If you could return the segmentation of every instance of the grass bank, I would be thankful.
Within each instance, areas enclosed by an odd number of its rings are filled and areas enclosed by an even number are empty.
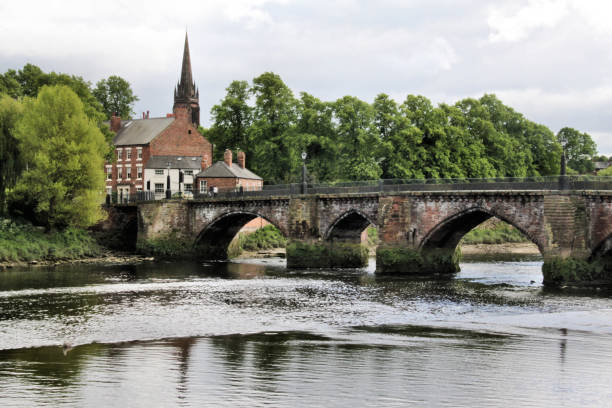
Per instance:
[[[272,225],[268,225],[251,233],[240,233],[230,244],[228,251],[229,258],[233,258],[238,256],[245,251],[259,251],[286,247],[287,241],[278,228]]]
[[[103,249],[96,241],[88,231],[76,228],[68,228],[62,231],[53,231],[47,234],[43,229],[24,222],[20,222],[8,219],[0,219],[0,262],[5,263],[17,262],[48,261],[69,260],[102,255]]]
[[[462,239],[461,244],[469,245],[482,244],[494,244],[517,243],[523,243],[530,242],[528,238],[526,238],[524,234],[514,227],[498,219],[492,219],[480,225],[469,232]]]

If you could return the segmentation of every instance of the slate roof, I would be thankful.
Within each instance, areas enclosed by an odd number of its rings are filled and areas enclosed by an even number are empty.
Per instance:
[[[117,133],[113,140],[113,144],[117,146],[130,145],[139,145],[148,144],[174,121],[173,117],[167,118],[159,118],[139,119],[122,121],[122,127]]]
[[[594,166],[595,170],[602,170],[607,168],[610,166],[610,162],[604,162],[596,161],[598,162],[594,162]]]
[[[164,169],[168,168],[168,162],[171,162],[170,168],[175,169],[189,169],[200,170],[201,166],[202,158],[198,156],[151,156],[147,162],[145,166],[146,169]]]
[[[245,168],[241,168],[237,163],[233,163],[231,167],[227,166],[227,164],[223,161],[219,161],[197,174],[196,177],[211,178],[238,178],[249,179],[262,180],[262,178],[257,175],[249,170]]]

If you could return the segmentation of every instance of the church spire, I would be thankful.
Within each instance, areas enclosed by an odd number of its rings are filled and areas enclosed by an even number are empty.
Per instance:
[[[175,89],[174,96],[174,111],[179,106],[187,108],[191,113],[192,122],[197,126],[199,123],[199,93],[193,80],[190,56],[188,38],[188,36],[186,32],[180,81],[178,83]]]

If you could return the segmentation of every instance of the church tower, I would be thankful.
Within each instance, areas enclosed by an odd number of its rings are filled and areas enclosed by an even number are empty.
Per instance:
[[[177,108],[182,109],[186,109],[188,115],[191,119],[192,123],[197,127],[200,123],[199,91],[196,87],[192,77],[192,73],[189,49],[187,33],[186,32],[183,59],[182,64],[181,77],[174,91],[174,102],[173,111],[176,117],[177,115]]]

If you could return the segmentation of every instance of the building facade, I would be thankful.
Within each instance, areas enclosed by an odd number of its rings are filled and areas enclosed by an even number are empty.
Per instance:
[[[233,163],[233,155],[231,150],[224,151],[224,160],[220,161],[196,174],[196,183],[195,187],[200,195],[217,191],[252,191],[261,190],[263,186],[263,179],[246,168],[246,157],[244,152],[238,152],[237,157],[237,162]]]
[[[200,117],[199,92],[193,80],[187,35],[186,34],[180,80],[174,90],[174,100],[173,113],[161,118],[149,118],[148,114],[139,119],[121,121],[120,117],[113,115],[110,121],[110,128],[115,134],[113,141],[117,161],[105,164],[107,194],[115,193],[124,200],[139,191],[156,191],[156,186],[162,183],[159,179],[164,177],[161,172],[165,171],[166,182],[168,173],[171,177],[171,191],[176,191],[185,189],[193,186],[193,174],[212,166],[213,145],[199,133],[198,129]],[[182,171],[184,178],[182,186],[178,185],[179,175]],[[173,188],[172,180],[177,180]]]

